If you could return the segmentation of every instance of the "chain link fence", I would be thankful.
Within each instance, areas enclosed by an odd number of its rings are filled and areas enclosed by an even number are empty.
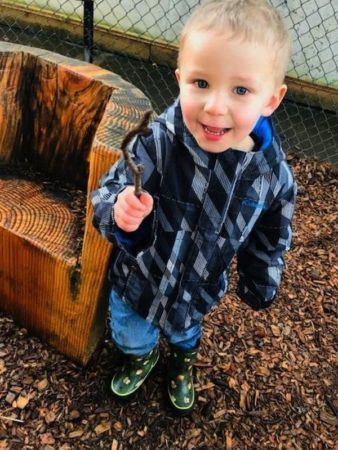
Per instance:
[[[178,88],[174,76],[177,40],[185,19],[201,0],[131,0],[0,0],[0,40],[43,48],[76,58],[90,60],[99,65],[117,73],[141,89],[151,100],[155,110],[158,114],[178,95]],[[293,54],[288,73],[289,93],[275,115],[276,123],[283,140],[285,150],[307,157],[313,157],[338,164],[338,0],[269,0],[285,19],[291,32],[293,43]],[[93,42],[90,28],[91,14],[93,14]]]

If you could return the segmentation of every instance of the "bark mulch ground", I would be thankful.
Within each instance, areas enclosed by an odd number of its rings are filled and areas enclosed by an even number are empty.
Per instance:
[[[332,167],[313,161],[299,160],[295,157],[290,160],[300,186],[294,224],[293,248],[287,257],[287,267],[278,299],[270,310],[254,313],[231,292],[205,320],[205,330],[196,370],[197,403],[190,418],[175,418],[167,408],[163,383],[166,369],[164,356],[150,378],[130,404],[121,404],[108,395],[107,384],[118,355],[107,335],[87,369],[79,367],[13,323],[10,318],[0,315],[0,449],[61,449],[109,449],[113,450],[132,449],[305,449],[337,449],[338,400],[337,353],[337,287],[338,283],[336,255],[337,241],[337,173]],[[164,353],[168,348],[162,343]],[[235,279],[231,287],[234,292]]]

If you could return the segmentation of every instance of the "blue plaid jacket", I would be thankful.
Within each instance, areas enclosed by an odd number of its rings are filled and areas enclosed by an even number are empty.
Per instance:
[[[116,292],[143,317],[163,329],[168,333],[189,328],[202,320],[203,316],[220,300],[227,290],[228,280],[227,274],[231,260],[237,253],[239,274],[238,295],[255,310],[268,307],[276,296],[284,263],[283,254],[289,249],[291,238],[291,220],[294,206],[296,186],[291,172],[270,119],[260,118],[252,134],[256,144],[255,151],[247,153],[232,149],[216,154],[203,151],[183,124],[181,108],[178,100],[150,125],[151,131],[145,136],[139,136],[132,141],[129,149],[136,162],[142,162],[145,167],[142,183],[144,189],[154,197],[154,209],[135,233],[125,233],[118,229],[113,217],[113,206],[119,192],[132,183],[132,178],[122,158],[102,179],[98,190],[92,193],[92,202],[94,209],[94,224],[105,237],[116,244],[113,254],[110,270],[110,279]]]

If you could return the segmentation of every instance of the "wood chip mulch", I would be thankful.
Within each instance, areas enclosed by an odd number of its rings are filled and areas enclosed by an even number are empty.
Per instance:
[[[239,301],[235,294],[229,293],[218,308],[207,317],[196,372],[197,401],[192,417],[176,419],[166,407],[164,386],[165,356],[134,399],[128,404],[120,403],[108,395],[107,385],[118,356],[108,334],[87,368],[81,368],[15,324],[10,318],[0,315],[0,449],[27,450],[107,449],[111,450],[134,449],[198,449],[202,450],[219,449],[295,449],[308,450],[337,449],[338,435],[337,292],[338,280],[336,254],[337,246],[337,171],[331,166],[294,157],[290,161],[298,181],[299,191],[294,223],[294,236],[292,250],[287,256],[287,267],[278,299],[269,310],[256,313]],[[167,344],[161,343],[165,354]],[[230,288],[234,293],[235,279]]]

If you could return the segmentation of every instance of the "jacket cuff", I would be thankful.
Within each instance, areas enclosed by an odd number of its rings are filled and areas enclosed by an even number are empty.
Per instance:
[[[128,253],[135,257],[138,253],[146,250],[150,245],[153,238],[154,233],[154,229],[155,215],[153,210],[152,213],[144,219],[139,227],[136,231],[130,232],[126,232],[119,228],[114,219],[114,213],[112,213],[113,231],[114,236],[116,245]]]
[[[271,299],[262,299],[260,298],[251,291],[246,285],[242,283],[238,285],[237,292],[236,292],[240,299],[254,310],[256,311],[269,308],[274,301],[276,297],[276,295]]]

